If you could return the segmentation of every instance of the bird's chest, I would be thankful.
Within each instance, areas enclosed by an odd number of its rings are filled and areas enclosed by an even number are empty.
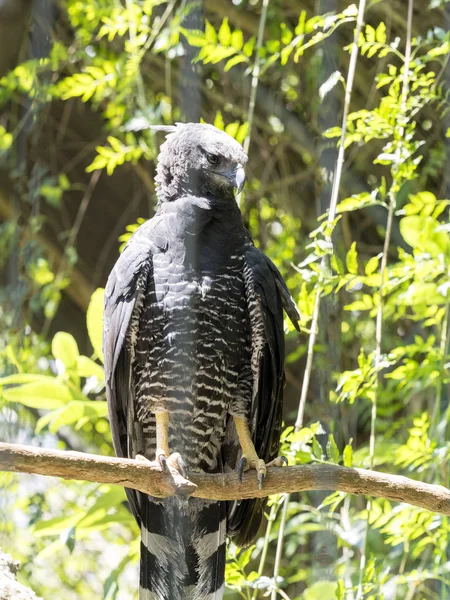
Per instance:
[[[246,304],[242,258],[231,255],[226,262],[211,267],[198,265],[194,267],[171,261],[162,254],[154,261],[154,300],[158,311],[162,317],[170,341],[175,342],[176,336],[184,333],[192,335],[192,341],[205,339],[220,335],[220,339],[227,340],[234,326],[245,325]]]
[[[221,264],[215,263],[215,268],[189,268],[165,254],[154,257],[152,276],[149,280],[140,321],[140,333],[137,338],[134,368],[138,417],[149,431],[153,425],[151,413],[166,409],[170,414],[170,428],[171,444],[184,455],[191,465],[204,464],[215,469],[218,451],[224,435],[227,415],[235,398],[251,398],[251,389],[248,395],[239,386],[250,377],[245,367],[250,365],[251,340],[250,325],[243,275],[243,260],[237,253]],[[199,456],[199,447],[204,450]],[[244,370],[247,376],[241,377]]]

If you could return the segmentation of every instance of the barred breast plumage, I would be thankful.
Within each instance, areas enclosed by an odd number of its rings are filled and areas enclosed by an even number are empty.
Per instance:
[[[229,254],[214,270],[174,263],[166,252],[154,256],[152,273],[148,280],[140,314],[133,369],[138,420],[142,423],[146,445],[142,453],[151,458],[155,453],[154,413],[159,410],[168,410],[170,414],[169,443],[180,452],[190,468],[213,471],[217,468],[220,448],[225,435],[227,416],[234,414],[247,414],[251,405],[252,375],[248,368],[251,361],[251,334],[245,294],[243,253]]]

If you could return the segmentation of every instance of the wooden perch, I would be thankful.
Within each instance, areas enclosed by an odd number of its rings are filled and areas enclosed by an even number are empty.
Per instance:
[[[235,473],[217,474],[191,473],[189,482],[175,471],[170,474],[163,473],[155,463],[136,460],[107,457],[76,452],[62,451],[5,443],[0,443],[0,470],[22,473],[28,473],[119,485],[137,490],[155,496],[164,497],[175,493],[209,499],[228,500],[262,497],[277,493],[290,493],[310,490],[337,490],[357,495],[368,495],[406,503],[438,513],[450,515],[450,490],[442,486],[427,484],[401,476],[360,469],[325,464],[270,468],[262,490],[258,489],[258,483],[255,471],[244,474],[243,481],[239,482]]]

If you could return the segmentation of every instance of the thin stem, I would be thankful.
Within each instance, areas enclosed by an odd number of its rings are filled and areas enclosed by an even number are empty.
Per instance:
[[[139,50],[138,72],[136,76],[137,90],[137,98],[139,107],[145,112],[147,104],[145,91],[145,87],[140,67],[140,63],[145,54],[151,47],[167,21],[175,6],[176,0],[172,0],[167,6],[156,27],[152,27],[151,32],[144,44]],[[131,42],[134,43],[136,36],[136,24],[132,21],[130,21],[129,33]],[[127,9],[130,10],[133,4],[132,0],[126,0]]]
[[[309,338],[308,345],[306,366],[303,380],[298,410],[297,418],[295,424],[295,431],[299,431],[303,424],[306,401],[311,376],[314,353],[314,347],[317,335],[321,293],[320,289],[318,287],[316,294],[311,327],[311,332]]]
[[[261,50],[262,47],[269,0],[263,0],[262,5],[260,18],[259,22],[257,40],[255,50],[255,58],[252,71],[251,87],[247,117],[248,128],[246,137],[243,144],[243,149],[248,156],[251,140],[255,109],[257,89],[258,87],[260,72]],[[237,196],[236,200],[240,206],[242,193]]]
[[[67,274],[68,267],[69,267],[67,259],[67,250],[74,247],[75,245],[78,234],[91,200],[97,184],[102,173],[101,169],[93,172],[85,193],[82,199],[74,222],[67,239],[64,253],[57,273],[53,284],[57,290]],[[54,315],[46,318],[41,331],[41,335],[45,338],[47,337]]]
[[[248,111],[248,132],[243,144],[244,151],[248,154],[250,145],[256,99],[257,88],[259,83],[261,51],[262,46],[268,7],[269,3],[269,0],[263,0],[259,23],[257,39],[255,51],[255,58],[252,72],[252,76],[250,96]]]
[[[343,169],[345,153],[345,140],[347,129],[347,122],[356,67],[356,64],[359,51],[357,42],[359,38],[363,24],[366,0],[360,0],[357,19],[356,23],[347,79],[341,130],[342,130],[338,155],[330,202],[330,206],[327,223],[331,226],[336,216],[336,211],[338,195]],[[297,431],[302,427],[305,404],[311,376],[314,348],[318,330],[318,324],[321,294],[321,290],[317,289],[313,314],[311,328],[311,333],[309,339],[307,361],[300,399],[298,413],[295,427]],[[322,258],[322,266],[326,267],[327,263],[327,254]]]
[[[282,556],[283,552],[283,546],[285,526],[287,518],[287,512],[290,498],[290,494],[287,494],[284,499],[284,503],[280,522],[280,526],[278,536],[274,567],[273,582],[274,588],[271,593],[271,600],[276,600],[277,592],[282,593],[277,588],[277,580],[281,563]]]
[[[283,591],[284,590],[279,589],[277,591],[283,599],[284,600],[290,600],[289,596]]]
[[[139,65],[137,66],[138,71],[136,76],[137,90],[137,95],[138,103],[141,109],[144,109],[146,103],[146,99],[144,86],[142,76]],[[136,23],[134,19],[130,19],[129,24],[129,38],[132,45],[134,45],[136,37],[137,31]],[[129,13],[131,13],[133,2],[132,0],[126,0],[126,7]]]
[[[387,270],[387,263],[391,237],[393,219],[396,206],[396,194],[399,187],[399,170],[402,160],[401,154],[404,131],[404,119],[406,115],[407,97],[409,86],[409,71],[411,56],[411,41],[413,0],[408,0],[407,31],[403,79],[400,106],[399,125],[396,133],[397,143],[393,168],[393,181],[389,195],[389,205],[387,223],[382,259],[380,267],[380,276],[379,301],[376,319],[376,331],[375,368],[376,376],[371,413],[371,423],[369,449],[369,457],[371,468],[374,464],[375,454],[376,426],[381,356],[384,308],[384,292]],[[360,577],[357,592],[357,600],[363,599],[363,580],[367,558],[367,552],[370,516],[372,507],[372,500],[368,499],[366,507],[367,513],[363,549],[360,561]]]
[[[267,556],[270,539],[271,530],[276,517],[278,502],[274,501],[271,507],[269,515],[264,539],[264,543],[262,551],[259,565],[257,573],[260,578],[263,572],[265,563]],[[252,593],[251,600],[256,600],[258,590],[255,588]]]
[[[358,45],[358,40],[363,26],[366,0],[360,0],[357,19],[351,53],[345,91],[344,106],[342,121],[341,136],[338,154],[336,169],[333,182],[328,219],[328,225],[331,225],[335,218],[339,190],[343,169],[345,150],[345,140],[347,128],[347,119],[349,111],[357,60],[359,52]]]
[[[342,132],[331,196],[328,218],[329,231],[336,216],[337,200],[343,168],[345,151],[345,140],[347,128],[347,122],[359,49],[357,44],[363,24],[366,0],[360,0],[347,78],[342,121]],[[306,401],[311,377],[314,353],[314,348],[318,331],[318,323],[320,311],[321,289],[317,288],[311,326],[311,331],[308,342],[307,361],[302,386],[297,417],[294,430],[299,431],[303,424]],[[277,544],[276,558],[273,577],[275,583],[277,579],[283,550],[283,540],[287,509],[291,495],[287,495],[281,521]],[[321,262],[324,270],[328,267],[328,256],[324,255]],[[271,600],[276,600],[276,587],[271,596]],[[327,239],[331,244],[331,234],[327,234]]]
[[[369,448],[370,465],[373,467],[375,454],[375,447],[377,408],[377,404],[379,377],[378,376],[380,370],[381,360],[381,353],[384,309],[384,291],[386,280],[388,254],[390,245],[394,212],[396,207],[395,196],[391,194],[392,198],[389,206],[387,224],[383,252],[380,269],[380,276],[381,278],[379,292],[379,301],[376,319],[376,329],[375,336],[376,340],[375,361],[375,371],[377,375],[374,387],[374,396],[371,413],[371,426]]]

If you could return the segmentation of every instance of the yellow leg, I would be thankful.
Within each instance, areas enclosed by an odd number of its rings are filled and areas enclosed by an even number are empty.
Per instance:
[[[241,481],[244,470],[253,469],[257,471],[258,475],[259,487],[262,488],[266,473],[266,466],[282,466],[287,463],[286,457],[279,457],[272,461],[266,465],[264,461],[258,457],[257,453],[252,440],[251,434],[247,420],[240,417],[233,417],[242,452],[242,455],[237,469],[239,478]]]
[[[249,461],[254,460],[259,460],[253,442],[251,438],[251,434],[247,420],[240,417],[234,416],[234,421],[239,440],[243,455],[245,455]]]
[[[187,468],[185,462],[179,453],[170,454],[169,447],[169,411],[162,411],[155,413],[156,429],[156,459],[164,471],[170,471],[169,466],[171,466],[179,471],[185,478],[187,474]]]
[[[168,430],[169,424],[169,415],[168,411],[164,411],[155,413],[156,427],[156,459],[159,460],[159,455],[169,456]]]

